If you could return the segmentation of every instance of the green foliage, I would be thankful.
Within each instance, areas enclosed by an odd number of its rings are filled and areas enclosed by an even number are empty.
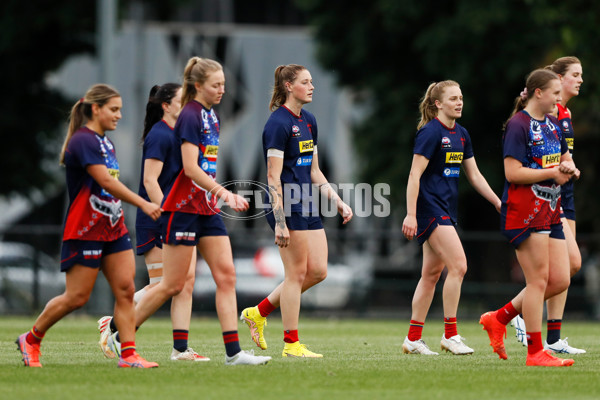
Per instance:
[[[418,118],[418,105],[429,83],[452,78],[460,83],[465,100],[463,116],[459,122],[470,131],[479,167],[497,193],[501,193],[503,186],[503,172],[501,146],[502,125],[511,112],[514,99],[523,88],[526,75],[535,68],[544,67],[560,56],[575,55],[582,59],[585,81],[581,95],[568,103],[573,112],[576,135],[575,159],[583,174],[576,186],[577,209],[587,208],[600,195],[595,176],[600,165],[596,153],[600,143],[596,128],[600,121],[598,82],[600,73],[594,66],[600,61],[598,26],[600,22],[600,3],[580,0],[565,2],[555,2],[548,0],[457,0],[440,2],[436,0],[379,0],[367,3],[357,0],[324,2],[313,0],[296,0],[297,5],[308,14],[318,45],[318,57],[325,67],[336,72],[340,84],[364,93],[371,112],[354,133],[358,154],[362,155],[360,179],[369,182],[389,182],[392,186],[394,205],[404,207],[405,189],[412,158],[412,146]],[[469,228],[497,228],[498,221],[492,209],[486,219],[476,212],[461,216],[461,226]],[[478,196],[474,196],[468,184],[461,184],[470,193],[461,200],[461,210],[475,210],[492,208]],[[578,226],[589,231],[600,222],[600,214],[578,219]]]
[[[261,400],[282,399],[473,399],[514,399],[517,392],[523,399],[597,399],[600,394],[600,383],[597,378],[600,366],[597,323],[570,322],[563,326],[563,332],[570,336],[574,345],[588,349],[587,354],[577,356],[574,366],[567,368],[538,368],[525,366],[526,349],[514,339],[514,330],[510,327],[506,344],[509,360],[500,360],[491,350],[487,336],[476,321],[461,321],[458,330],[476,352],[471,356],[455,356],[445,353],[435,357],[402,354],[401,344],[408,329],[408,319],[398,321],[342,319],[324,320],[302,318],[300,322],[301,339],[311,348],[324,354],[324,359],[282,359],[282,325],[279,317],[273,316],[265,330],[270,348],[263,352],[256,348],[250,339],[247,327],[240,325],[240,339],[243,348],[272,356],[272,362],[265,366],[223,366],[224,348],[217,318],[193,318],[190,331],[190,345],[200,353],[211,358],[209,362],[174,362],[167,360],[171,350],[171,321],[165,318],[151,318],[138,331],[136,345],[143,356],[160,364],[159,368],[152,370],[122,370],[116,368],[116,360],[105,359],[97,345],[98,337],[95,320],[85,317],[67,318],[59,322],[47,333],[42,346],[42,370],[23,367],[13,339],[32,326],[33,318],[2,318],[0,341],[0,384],[3,398],[59,400],[82,399],[214,399],[257,398]],[[434,351],[439,351],[439,341],[444,328],[441,317],[431,319],[424,329],[424,339]]]
[[[0,150],[3,172],[0,176],[0,194],[17,193],[28,194],[33,188],[43,188],[52,177],[43,164],[49,160],[58,162],[52,144],[62,133],[57,131],[62,122],[66,121],[68,106],[60,94],[47,88],[44,80],[47,73],[58,68],[68,55],[93,49],[94,8],[85,2],[59,1],[42,1],[26,2],[14,0],[7,0],[0,4],[0,24],[2,31],[0,38],[0,50],[3,60],[0,64],[0,73],[4,78],[4,91],[0,121],[3,142]]]

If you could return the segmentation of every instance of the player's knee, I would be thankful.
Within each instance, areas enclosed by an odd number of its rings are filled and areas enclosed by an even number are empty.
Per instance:
[[[232,263],[231,265],[225,265],[218,268],[218,272],[213,272],[213,276],[216,284],[219,289],[226,290],[231,289],[235,289],[236,282],[236,278],[235,269]],[[214,270],[217,271],[217,269]]]
[[[71,311],[78,309],[82,307],[88,302],[90,295],[90,293],[83,293],[82,292],[78,293],[70,294],[68,298],[68,305]]]
[[[457,262],[452,266],[453,267],[448,268],[448,274],[456,277],[462,279],[465,275],[467,271],[467,265],[466,260],[461,260]]]

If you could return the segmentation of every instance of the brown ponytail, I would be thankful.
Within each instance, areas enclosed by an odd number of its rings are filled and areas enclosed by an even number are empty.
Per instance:
[[[120,97],[119,92],[114,88],[105,84],[95,84],[89,88],[83,98],[77,101],[72,108],[69,119],[69,126],[61,151],[59,159],[60,165],[64,165],[65,152],[73,133],[83,126],[86,122],[92,118],[92,104],[96,104],[100,107],[104,106],[112,97]]]
[[[274,78],[274,83],[272,97],[269,106],[270,111],[273,111],[285,103],[287,96],[287,91],[284,83],[288,82],[293,83],[297,77],[298,73],[306,69],[303,65],[289,64],[287,65],[280,65],[275,69]]]
[[[552,80],[559,79],[558,75],[549,69],[536,69],[528,75],[525,88],[518,97],[515,98],[513,110],[504,125],[504,129],[510,119],[517,113],[521,111],[526,107],[528,102],[533,96],[536,89],[546,89]]]

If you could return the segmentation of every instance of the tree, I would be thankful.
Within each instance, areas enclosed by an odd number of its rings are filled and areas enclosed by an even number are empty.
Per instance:
[[[405,188],[412,158],[412,146],[418,118],[418,105],[429,83],[452,78],[460,83],[465,100],[463,116],[459,122],[470,131],[479,167],[498,194],[502,192],[503,178],[501,143],[502,125],[509,115],[515,98],[523,88],[526,74],[536,68],[543,67],[562,55],[576,55],[582,60],[586,82],[579,97],[568,104],[574,115],[576,138],[575,161],[581,160],[582,178],[575,189],[578,210],[590,210],[600,192],[594,179],[600,159],[595,156],[600,141],[594,130],[600,119],[598,85],[600,74],[594,67],[600,60],[598,31],[600,4],[589,1],[554,2],[547,0],[458,0],[441,2],[434,0],[380,0],[368,3],[356,0],[325,2],[314,0],[296,0],[299,7],[306,12],[318,43],[318,58],[325,67],[335,71],[341,85],[355,89],[369,106],[370,112],[354,132],[357,153],[361,155],[362,179],[368,182],[387,182],[391,184],[393,203],[404,210]],[[498,220],[494,210],[479,196],[473,196],[469,185],[461,185],[463,193],[460,203],[461,225],[468,229],[498,229]],[[590,231],[600,223],[600,215],[596,213],[577,220],[580,228]]]

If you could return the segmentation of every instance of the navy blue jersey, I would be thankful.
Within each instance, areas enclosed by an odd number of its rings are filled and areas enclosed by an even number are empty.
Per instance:
[[[219,118],[213,109],[206,109],[199,101],[193,100],[185,105],[180,114],[175,127],[175,135],[180,144],[186,141],[199,147],[198,164],[203,171],[214,180],[216,176],[217,161],[219,144],[220,124]],[[215,195],[210,193],[186,176],[181,166],[173,184],[165,195],[162,207],[165,211],[207,215],[212,215],[220,212],[217,206],[217,199]]]
[[[318,132],[316,120],[313,114],[305,110],[301,110],[301,115],[297,116],[285,106],[281,106],[271,114],[263,130],[263,148],[265,163],[267,159],[267,153],[269,149],[276,149],[284,152],[283,166],[281,178],[284,194],[284,202],[289,199],[288,204],[284,203],[285,210],[290,210],[294,212],[301,212],[304,204],[304,211],[313,212],[314,208],[311,201],[312,191],[311,169],[313,156],[313,149],[317,144]]]
[[[417,131],[413,153],[421,155],[427,158],[429,162],[420,179],[420,187],[417,202],[417,218],[443,216],[450,216],[455,222],[457,218],[458,184],[462,160],[473,157],[473,151],[470,137],[466,129],[456,123],[452,129],[446,126],[436,118]]]
[[[106,135],[100,135],[84,126],[74,132],[66,148],[64,161],[66,168],[66,177],[69,200],[63,236],[63,240],[70,240],[113,241],[128,233],[124,221],[121,201],[106,191],[88,174],[86,167],[90,165],[105,165],[110,175],[115,179],[119,179],[119,166],[116,158],[114,146]]]
[[[163,163],[161,172],[157,180],[159,186],[163,192],[172,186],[174,181],[182,167],[181,152],[180,142],[176,137],[173,129],[163,120],[154,124],[144,140],[141,168],[141,174],[138,194],[146,200],[150,200],[143,182],[145,169],[144,164],[147,159],[155,159]],[[150,227],[154,227],[158,226],[158,222],[154,221],[141,210],[138,207],[136,218],[136,226]]]
[[[515,114],[508,122],[503,137],[503,158],[511,157],[521,162],[524,167],[535,169],[555,168],[560,165],[561,155],[568,151],[567,144],[557,121],[554,117],[548,116],[542,121],[536,120],[523,110]],[[553,224],[560,223],[560,197],[561,189],[552,179],[532,184],[518,184],[510,183],[505,179],[504,191],[502,198],[501,219],[502,229],[509,230],[527,228],[546,228]]]

